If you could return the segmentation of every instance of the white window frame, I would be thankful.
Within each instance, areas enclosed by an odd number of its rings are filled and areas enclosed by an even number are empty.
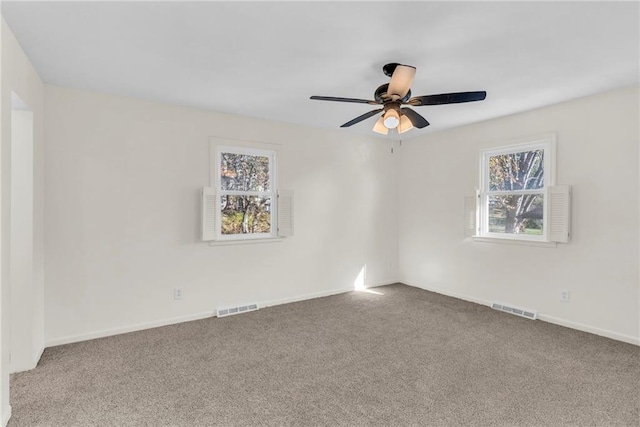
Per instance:
[[[250,240],[273,239],[277,237],[277,204],[278,199],[277,186],[277,153],[276,149],[255,148],[238,145],[229,145],[215,144],[212,169],[212,184],[216,191],[216,241],[233,241]],[[226,195],[253,195],[271,198],[270,215],[270,233],[229,234],[222,234],[221,198]],[[221,153],[229,153],[268,157],[269,159],[269,191],[238,191],[222,190],[222,184],[220,175]]]
[[[480,170],[477,210],[478,226],[476,236],[482,239],[490,239],[529,242],[549,242],[549,218],[550,208],[549,187],[555,185],[556,173],[556,134],[550,134],[518,141],[513,141],[507,145],[485,149],[480,152]],[[538,193],[543,195],[543,235],[537,235],[497,233],[489,232],[488,200],[490,195],[519,194],[531,194]],[[489,191],[489,158],[496,155],[537,150],[544,149],[544,185],[542,189],[532,190],[500,191]]]

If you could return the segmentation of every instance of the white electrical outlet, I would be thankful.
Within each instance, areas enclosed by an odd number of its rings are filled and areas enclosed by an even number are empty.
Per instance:
[[[560,290],[560,301],[564,302],[568,302],[569,300],[569,290]]]
[[[183,296],[183,289],[181,288],[174,288],[174,300],[181,300]]]

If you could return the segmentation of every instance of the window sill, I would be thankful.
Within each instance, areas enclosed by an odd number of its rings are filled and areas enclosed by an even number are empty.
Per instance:
[[[526,240],[508,239],[491,237],[487,237],[473,236],[472,238],[474,242],[491,243],[506,244],[510,245],[529,246],[539,247],[556,248],[557,246],[557,242],[537,241]]]
[[[249,239],[227,240],[222,240],[212,241],[208,242],[210,246],[221,246],[242,245],[249,244],[270,243],[274,243],[281,242],[286,238],[282,237],[276,237],[272,238],[267,238]]]

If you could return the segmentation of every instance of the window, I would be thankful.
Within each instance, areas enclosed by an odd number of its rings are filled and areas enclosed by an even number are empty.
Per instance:
[[[264,238],[275,237],[277,231],[274,222],[277,207],[276,178],[276,152],[271,150],[226,146],[217,146],[215,160],[217,200],[217,216],[216,233],[219,240]]]
[[[277,189],[277,148],[280,144],[231,140],[210,136],[210,165],[211,169],[210,186],[202,188],[201,210],[201,241],[225,244],[250,243],[260,240],[264,242],[282,241],[278,238],[294,236],[294,202],[293,191]]]
[[[478,215],[479,221],[478,233],[480,237],[490,237],[508,239],[540,241],[548,241],[549,188],[553,183],[553,161],[555,141],[552,136],[527,143],[481,151],[481,172]]]

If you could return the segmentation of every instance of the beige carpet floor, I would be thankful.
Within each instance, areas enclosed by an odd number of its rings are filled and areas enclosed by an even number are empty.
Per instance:
[[[255,312],[218,319],[213,318],[46,349],[37,369],[11,376],[13,415],[9,426],[398,426],[634,426],[640,425],[640,347],[537,321],[528,320],[463,301],[401,285],[392,285],[373,289],[382,294],[355,292],[263,309]]]

